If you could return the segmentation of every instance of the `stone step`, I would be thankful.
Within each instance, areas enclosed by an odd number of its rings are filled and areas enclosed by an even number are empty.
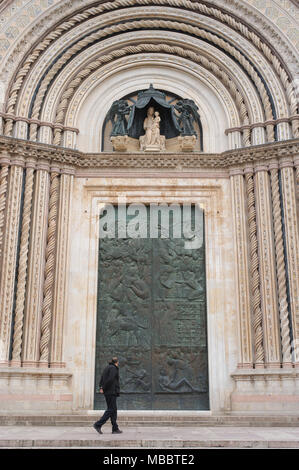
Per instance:
[[[154,413],[144,413],[138,412],[134,414],[127,413],[123,411],[119,411],[118,416],[118,422],[122,425],[130,427],[143,426],[165,426],[188,427],[192,426],[196,427],[209,426],[245,426],[290,427],[299,427],[299,415],[214,415],[206,415],[181,413],[183,414],[169,412],[168,414]],[[104,413],[100,409],[99,412],[95,412],[83,414],[6,414],[0,414],[0,426],[18,426],[22,425],[31,426],[91,426]]]
[[[111,435],[111,424],[107,423],[103,428],[103,434],[99,435],[93,428],[80,427],[44,426],[0,426],[0,448],[107,448],[133,448],[137,449],[154,448],[158,449],[163,448],[229,448],[299,448],[299,429],[294,427],[290,428],[252,427],[215,426],[211,427],[151,427],[147,426],[137,427],[122,427],[123,433],[118,435]]]

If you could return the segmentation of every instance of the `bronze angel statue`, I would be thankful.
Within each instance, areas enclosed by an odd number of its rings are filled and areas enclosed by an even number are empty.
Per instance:
[[[128,105],[127,101],[121,99],[113,102],[113,103],[108,113],[107,117],[112,123],[112,131],[110,136],[122,136],[127,134],[127,124],[126,115],[130,113],[132,107]]]
[[[199,122],[200,118],[198,112],[198,108],[193,100],[187,99],[182,99],[177,102],[174,107],[180,114],[177,119],[181,129],[181,135],[184,136],[193,135],[197,135],[197,134],[194,128],[194,122]]]

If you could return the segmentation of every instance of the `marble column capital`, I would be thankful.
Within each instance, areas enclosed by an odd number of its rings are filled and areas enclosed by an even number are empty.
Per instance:
[[[50,170],[50,165],[48,161],[46,160],[38,160],[37,162],[36,169],[39,170],[43,170],[49,172]]]
[[[275,169],[279,169],[279,163],[278,159],[274,158],[268,162],[268,169],[271,170]]]
[[[229,174],[230,178],[231,176],[242,175],[243,177],[244,173],[243,167],[239,166],[241,167],[234,167],[229,169]]]
[[[262,172],[266,172],[268,171],[268,167],[266,163],[262,162],[258,162],[254,165],[254,169],[255,173]]]
[[[292,156],[288,156],[280,158],[279,165],[281,169],[284,168],[293,168],[294,166],[294,160]]]
[[[246,164],[248,165],[244,166],[244,172],[245,176],[247,174],[252,174],[254,173],[254,169],[252,164]]]

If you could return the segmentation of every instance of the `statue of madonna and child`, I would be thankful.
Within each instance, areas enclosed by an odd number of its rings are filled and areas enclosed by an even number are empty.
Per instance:
[[[143,127],[146,135],[141,136],[139,140],[140,140],[140,149],[143,150],[157,151],[161,151],[165,150],[165,136],[160,136],[160,124],[161,120],[159,112],[154,110],[154,107],[150,106],[147,111],[147,115],[144,120]]]

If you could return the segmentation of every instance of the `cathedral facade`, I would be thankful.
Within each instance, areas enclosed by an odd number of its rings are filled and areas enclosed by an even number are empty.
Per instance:
[[[210,410],[214,413],[299,411],[299,216],[298,9],[294,0],[221,0],[4,0],[0,6],[0,396],[1,412],[48,411],[74,412],[103,408],[98,388],[99,373],[112,355],[119,355],[122,391],[120,399],[121,409],[150,410]],[[198,207],[200,244],[187,249],[182,238],[166,235],[153,237],[134,236],[141,226],[149,227],[152,207],[169,207],[168,217],[181,217],[187,205],[193,226]],[[119,231],[132,226],[132,216],[143,213],[133,232],[101,238],[102,219],[110,210]]]

